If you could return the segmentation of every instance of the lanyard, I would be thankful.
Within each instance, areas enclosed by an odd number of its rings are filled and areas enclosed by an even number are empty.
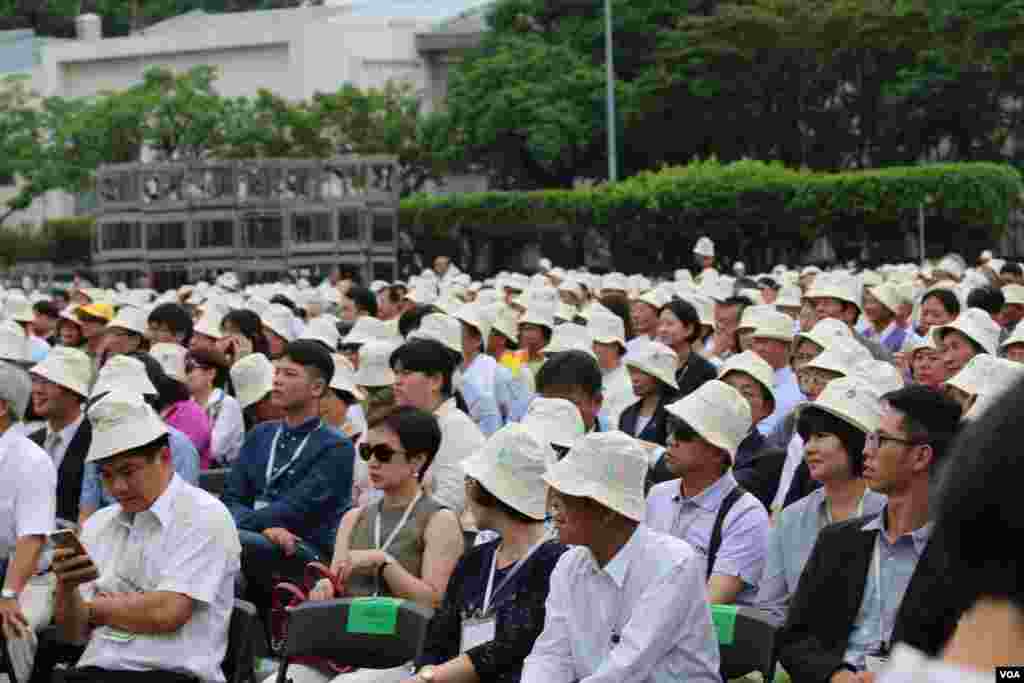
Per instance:
[[[878,595],[880,652],[886,654],[888,649],[887,642],[889,639],[884,626],[884,609],[883,590],[881,568],[881,534],[885,533],[884,530],[879,530],[874,549],[874,565]]]
[[[864,504],[867,491],[865,491],[859,499],[854,518],[858,518],[863,516]],[[830,501],[826,497],[825,502],[827,524],[833,524],[833,518]]]
[[[382,546],[381,543],[381,508],[378,506],[375,517],[375,521],[374,536],[375,546],[378,550],[387,551],[399,532],[406,524],[414,508],[423,495],[422,489],[408,505],[398,523],[387,538]]]
[[[266,471],[266,483],[265,488],[269,489],[272,484],[290,469],[295,462],[301,455],[305,448],[311,436],[322,426],[322,421],[315,429],[309,432],[300,444],[288,462],[275,472],[274,467],[276,459],[276,452],[279,438],[284,428],[283,426],[279,427],[272,441]]]
[[[489,576],[481,609],[482,616],[487,614],[493,596],[498,595],[502,590],[529,559],[548,539],[547,534],[535,544],[528,551],[509,571],[498,586],[492,593],[493,584],[496,568],[498,550],[496,546],[493,556]]]

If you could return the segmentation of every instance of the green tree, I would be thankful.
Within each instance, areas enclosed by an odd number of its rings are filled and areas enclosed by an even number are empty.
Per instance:
[[[38,99],[27,86],[27,77],[9,76],[0,80],[0,178],[21,183],[18,192],[0,207],[0,226],[16,212],[27,209],[35,196],[23,180],[28,177],[36,161],[38,145],[44,134],[39,107]]]

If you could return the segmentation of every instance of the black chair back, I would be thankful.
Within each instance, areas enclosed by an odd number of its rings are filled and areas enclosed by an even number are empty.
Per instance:
[[[199,488],[204,490],[219,498],[222,494],[225,487],[226,478],[229,468],[220,468],[218,469],[212,469],[201,471],[199,475],[198,484]]]
[[[254,652],[256,636],[263,637],[258,626],[259,619],[256,607],[247,601],[235,599],[230,621],[228,647],[222,667],[227,683],[243,683],[253,680],[254,676],[255,652]]]
[[[742,677],[752,672],[760,672],[766,682],[774,681],[775,661],[774,649],[776,628],[769,617],[755,608],[713,605],[712,609],[719,641],[721,673],[723,679],[727,680]],[[736,618],[732,623],[733,612]]]

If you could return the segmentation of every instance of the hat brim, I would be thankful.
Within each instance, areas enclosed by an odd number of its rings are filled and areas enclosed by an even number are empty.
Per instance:
[[[169,432],[159,421],[155,420],[136,420],[130,424],[124,425],[108,431],[93,430],[91,443],[85,462],[88,463],[105,460],[151,443]]]
[[[462,461],[461,465],[466,474],[479,482],[492,494],[504,503],[534,520],[543,521],[546,516],[546,504],[542,495],[538,496],[536,492],[540,487],[541,481],[532,482],[523,478],[523,473],[516,472],[493,461],[487,453],[480,452]]]
[[[61,387],[78,395],[83,398],[88,398],[89,394],[89,387],[88,382],[84,383],[77,383],[69,379],[64,375],[59,375],[52,372],[43,364],[38,364],[29,369],[30,374],[39,376]]]
[[[643,522],[645,511],[645,503],[642,497],[631,497],[620,491],[615,491],[602,484],[585,480],[574,473],[570,459],[564,459],[549,466],[542,478],[547,485],[559,492],[569,496],[589,498],[627,518],[637,522]]]

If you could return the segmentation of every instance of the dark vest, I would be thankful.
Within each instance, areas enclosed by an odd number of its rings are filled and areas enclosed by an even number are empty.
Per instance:
[[[91,444],[91,424],[88,419],[83,419],[71,441],[67,446],[64,457],[57,474],[57,518],[77,523],[79,515],[79,503],[81,495],[85,461]],[[31,434],[29,438],[43,449],[47,430],[43,428]]]

